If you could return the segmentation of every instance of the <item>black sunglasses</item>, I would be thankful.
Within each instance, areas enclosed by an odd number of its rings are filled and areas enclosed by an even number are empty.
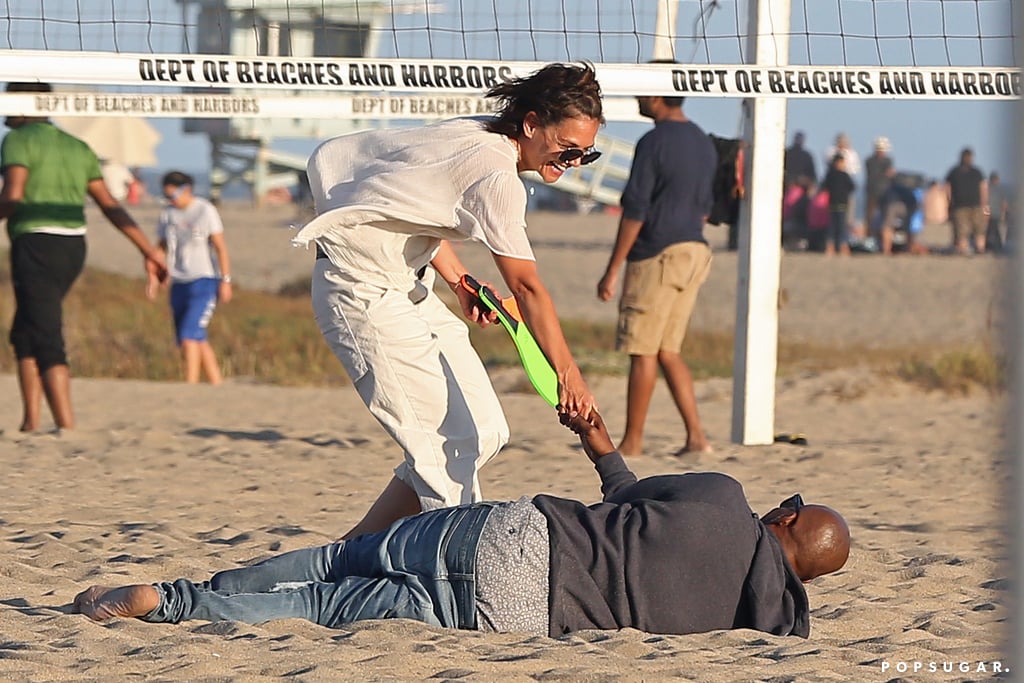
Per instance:
[[[801,494],[797,493],[783,501],[779,505],[780,508],[790,509],[797,513],[804,506],[804,502],[802,499]]]
[[[175,201],[178,198],[185,192],[187,186],[183,185],[176,188],[173,192],[164,194],[165,199],[171,202]]]
[[[781,502],[777,507],[766,514],[761,520],[766,525],[777,523],[782,518],[788,516],[787,510],[799,515],[801,508],[805,506],[801,495],[797,493]]]
[[[599,151],[595,150],[587,151],[580,148],[570,148],[561,152],[558,157],[560,163],[567,165],[578,160],[580,161],[580,165],[587,165],[593,163],[603,154]]]

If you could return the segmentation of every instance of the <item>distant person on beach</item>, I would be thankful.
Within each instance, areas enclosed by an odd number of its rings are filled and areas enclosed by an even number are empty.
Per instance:
[[[806,138],[802,131],[797,131],[793,137],[792,144],[785,150],[784,163],[783,208],[783,247],[789,250],[809,249],[809,232],[807,222],[807,206],[813,194],[812,188],[816,187],[818,178],[813,155],[804,146]]]
[[[128,167],[119,162],[107,159],[101,159],[101,170],[104,181],[112,197],[120,203],[124,203],[128,199],[130,187],[136,178]]]
[[[806,248],[808,236],[807,217],[807,209],[810,199],[805,186],[794,184],[788,184],[783,194],[782,221],[782,247],[787,250],[797,250]]]
[[[860,175],[862,165],[860,156],[857,152],[851,145],[850,139],[846,133],[841,132],[836,135],[834,144],[825,150],[825,168],[828,169],[833,165],[834,159],[837,154],[842,156],[845,161],[845,170],[852,178],[856,179]]]
[[[949,214],[953,227],[953,247],[958,254],[965,255],[970,254],[972,246],[976,253],[983,254],[986,250],[986,235],[988,227],[989,209],[988,186],[985,176],[979,168],[974,165],[973,151],[969,148],[964,148],[961,153],[959,164],[951,169],[946,176],[946,183]]]
[[[880,248],[883,255],[891,255],[894,251],[896,234],[903,234],[905,251],[917,253],[914,244],[917,238],[910,222],[918,209],[918,201],[913,188],[890,167],[886,172],[887,186],[885,190],[879,197],[878,211],[881,215],[879,233]]]
[[[993,251],[1002,251],[1007,241],[1006,234],[1009,212],[1009,196],[1006,186],[1002,183],[998,172],[993,171],[989,174],[988,183],[988,196],[989,218],[986,239],[986,249]]]
[[[842,156],[845,161],[845,171],[854,182],[855,187],[859,179],[862,166],[860,155],[852,145],[849,136],[841,131],[835,138],[835,143],[825,151],[825,167],[826,173],[832,167],[834,158],[837,154]],[[851,227],[855,237],[862,238],[867,236],[866,231],[860,229],[860,225],[856,219],[856,201],[847,201],[847,213],[846,228],[849,237]]]
[[[711,451],[700,420],[690,370],[680,351],[700,288],[710,273],[712,255],[703,233],[705,220],[712,204],[712,183],[717,163],[716,152],[706,133],[683,113],[681,97],[643,96],[638,98],[640,114],[654,120],[655,128],[644,135],[636,145],[630,175],[621,197],[622,212],[616,240],[604,274],[597,285],[597,297],[605,302],[614,298],[620,271],[626,264],[620,301],[616,348],[630,355],[625,432],[618,448],[626,457],[642,454],[644,426],[660,367],[687,430],[686,443],[676,454]]]
[[[811,185],[807,191],[808,201],[806,211],[806,218],[808,230],[808,251],[823,253],[826,249],[831,218],[829,211],[829,197],[828,192],[823,191],[815,185]]]
[[[795,185],[805,189],[811,185],[816,184],[818,179],[813,155],[804,147],[806,139],[805,132],[799,131],[794,134],[790,147],[786,148],[784,158],[784,181],[787,186]]]
[[[924,223],[925,227],[933,229],[948,223],[949,219],[949,211],[947,190],[944,184],[934,179],[929,181],[925,188],[922,202]]]
[[[836,511],[821,505],[805,504],[797,493],[760,518],[752,512],[739,482],[721,473],[694,473],[636,478],[612,444],[599,413],[592,411],[590,421],[562,412],[560,421],[578,434],[600,477],[603,501],[589,506],[574,500],[545,495],[434,510],[400,520],[385,531],[319,547],[288,552],[248,567],[226,570],[199,584],[186,580],[119,587],[94,586],[75,596],[73,610],[99,622],[115,617],[137,617],[149,622],[174,623],[194,619],[259,623],[275,619],[300,618],[331,628],[366,619],[405,618],[447,628],[493,632],[523,632],[554,637],[585,629],[611,630],[632,628],[651,633],[682,634],[742,628],[807,638],[810,630],[809,602],[803,583],[843,568],[850,550],[849,527]]]
[[[828,193],[828,203],[830,219],[827,235],[825,250],[825,256],[831,256],[837,253],[846,257],[850,254],[849,231],[849,206],[852,199],[855,186],[851,176],[847,171],[847,159],[844,155],[837,153],[833,158],[822,184],[822,190]]]
[[[910,217],[908,222],[907,243],[906,248],[909,253],[916,255],[926,255],[930,253],[930,248],[922,241],[922,234],[925,226],[924,209],[924,203],[926,191],[925,187],[918,184],[912,191],[914,199],[916,203],[916,208]]]
[[[397,519],[428,509],[473,502],[481,498],[477,471],[507,443],[510,427],[485,369],[469,341],[467,328],[432,290],[436,275],[449,286],[467,319],[484,326],[495,319],[459,281],[467,271],[449,241],[477,240],[486,246],[536,340],[558,375],[560,409],[588,415],[597,403],[567,345],[550,295],[540,277],[526,230],[526,189],[518,173],[533,171],[552,184],[571,168],[596,161],[595,138],[603,122],[601,90],[592,65],[551,64],[530,75],[493,86],[486,95],[499,101],[499,112],[494,116],[456,119],[417,128],[370,131],[336,138],[319,145],[306,167],[318,217],[303,227],[293,243],[317,245],[311,293],[315,317],[324,338],[347,371],[363,401],[404,452],[405,460],[367,514],[344,538],[385,528]]]
[[[233,294],[229,254],[224,237],[224,228],[217,210],[209,201],[193,195],[193,177],[179,171],[171,171],[162,178],[162,188],[167,205],[160,214],[157,229],[160,250],[166,252],[170,283],[170,300],[177,342],[182,356],[184,378],[187,383],[198,383],[203,373],[210,384],[221,384],[222,377],[215,353],[208,340],[207,330],[218,301],[229,303]],[[146,294],[154,300],[158,287],[157,279],[150,277]]]
[[[865,181],[865,219],[870,234],[874,233],[880,225],[884,216],[880,210],[880,206],[883,196],[890,187],[894,172],[894,162],[890,155],[891,144],[888,138],[883,136],[875,139],[873,152],[865,161],[866,176]]]
[[[145,259],[145,268],[156,279],[166,277],[163,254],[150,243],[135,222],[113,196],[105,184],[99,160],[87,144],[55,127],[46,117],[7,116],[5,124],[10,130],[0,147],[0,165],[4,181],[0,201],[0,219],[6,219],[11,246],[11,268],[16,308],[9,338],[18,361],[18,376],[23,408],[22,431],[35,431],[40,425],[42,399],[44,395],[57,429],[69,429],[75,426],[70,389],[70,374],[63,333],[62,301],[83,269],[86,254],[84,197],[91,196],[105,217],[135,245]],[[8,83],[7,92],[52,92],[51,85],[44,83]]]

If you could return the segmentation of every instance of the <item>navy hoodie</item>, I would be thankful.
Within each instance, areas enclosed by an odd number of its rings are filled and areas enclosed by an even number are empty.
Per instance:
[[[786,560],[778,541],[750,509],[739,482],[719,472],[654,476],[638,481],[617,452],[601,457],[595,466],[602,479],[603,502],[588,506],[576,501],[544,495],[536,496],[532,502],[547,517],[551,548],[549,633],[552,637],[583,629],[612,630],[631,627],[649,633],[684,634],[745,627],[777,635],[809,636],[809,605],[804,587]]]

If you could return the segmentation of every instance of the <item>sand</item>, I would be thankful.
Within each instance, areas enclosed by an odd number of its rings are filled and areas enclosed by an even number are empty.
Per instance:
[[[852,368],[782,378],[777,383],[776,430],[807,433],[809,445],[742,446],[729,443],[732,382],[722,378],[698,383],[697,397],[715,452],[679,460],[670,454],[683,442],[682,426],[662,385],[648,418],[647,456],[629,460],[638,475],[709,470],[726,472],[742,482],[753,509],[764,512],[792,493],[835,507],[850,521],[855,545],[845,569],[807,585],[812,612],[811,639],[773,637],[747,630],[667,637],[633,631],[580,633],[558,639],[445,631],[406,621],[376,621],[331,631],[296,619],[255,626],[231,623],[152,625],[129,619],[100,625],[68,612],[68,602],[85,586],[193,578],[336,537],[358,518],[390,476],[398,451],[349,389],[283,389],[232,378],[223,386],[78,379],[73,389],[80,429],[65,434],[19,434],[16,379],[0,375],[0,465],[0,681],[261,681],[457,680],[462,681],[798,681],[985,680],[995,665],[1015,668],[1002,641],[1008,603],[1009,536],[1002,527],[1006,475],[1004,396],[932,394]],[[783,258],[780,328],[784,338],[889,346],[905,342],[991,343],[999,331],[1002,258],[860,257],[844,261],[800,254]],[[513,391],[519,380],[514,368],[495,375],[513,432],[511,444],[482,473],[484,492],[497,500],[543,491],[594,502],[599,482],[588,461],[538,397]],[[530,225],[541,267],[563,317],[613,320],[615,307],[595,301],[593,293],[616,229],[613,217],[535,216]],[[224,210],[239,285],[271,290],[308,272],[310,254],[286,246],[290,208]],[[714,272],[701,296],[695,327],[732,329],[736,256],[717,251]],[[138,271],[139,261],[125,240],[97,222],[90,240],[90,263],[122,271]],[[621,434],[624,379],[592,378],[614,437]],[[485,254],[465,248],[474,272],[485,273]],[[717,246],[725,230],[708,234]]]

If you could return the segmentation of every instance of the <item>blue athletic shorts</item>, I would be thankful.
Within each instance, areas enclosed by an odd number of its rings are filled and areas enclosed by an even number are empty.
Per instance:
[[[219,283],[217,278],[204,278],[193,281],[172,283],[170,291],[170,300],[175,327],[177,342],[180,346],[183,340],[206,341],[207,337],[206,331],[216,306]]]

